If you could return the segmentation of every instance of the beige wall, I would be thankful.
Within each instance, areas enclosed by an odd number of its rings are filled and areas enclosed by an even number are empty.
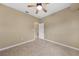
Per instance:
[[[49,40],[52,40],[57,42],[64,43],[64,44],[79,48],[79,11],[76,11],[76,10],[79,6],[79,4],[73,4],[70,9],[68,8],[56,13],[56,14],[51,15],[45,18],[45,38]]]
[[[34,38],[34,30],[33,32],[34,28],[34,23],[38,21],[38,19],[26,14],[24,14],[20,12],[7,7],[0,4],[0,48],[1,48],[13,45],[17,43],[31,40]],[[73,8],[69,9],[64,9],[64,10],[57,13],[49,16],[45,18],[45,38],[51,40],[66,44],[74,47],[78,47],[79,49],[79,25],[78,27],[79,23],[79,14],[78,10],[77,12],[74,10],[72,10],[78,8],[79,4],[75,4],[75,5],[70,6]]]
[[[0,48],[1,48],[13,45],[20,42],[28,41],[34,39],[34,30],[33,32],[34,28],[34,22],[38,21],[37,20],[37,19],[29,15],[21,13],[22,12],[17,11],[7,7],[0,4]]]

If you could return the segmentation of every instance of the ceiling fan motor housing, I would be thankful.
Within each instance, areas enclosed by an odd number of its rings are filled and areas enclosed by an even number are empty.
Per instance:
[[[42,3],[37,3],[37,6],[40,6],[38,5],[42,6]]]

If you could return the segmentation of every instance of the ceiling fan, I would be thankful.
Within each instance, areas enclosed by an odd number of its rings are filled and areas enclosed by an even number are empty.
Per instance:
[[[42,10],[46,13],[47,11],[45,7],[48,3],[36,3],[35,5],[31,5],[33,4],[26,6],[29,7],[36,7],[36,12],[34,13],[38,14],[39,11]]]

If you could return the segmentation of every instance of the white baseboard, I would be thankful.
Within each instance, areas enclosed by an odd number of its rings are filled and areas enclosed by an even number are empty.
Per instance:
[[[74,47],[61,43],[55,41],[47,40],[49,39],[42,39],[47,41],[50,42],[51,42],[58,45],[66,47],[74,50],[79,51],[79,48]]]
[[[32,39],[32,40],[27,41],[15,44],[16,45],[13,45],[3,48],[0,49],[0,51],[3,51],[14,47],[22,45],[26,43],[28,43],[34,41],[36,39]]]
[[[65,44],[54,41],[53,41],[46,39],[41,39],[55,44],[62,46],[69,48],[74,50],[79,51],[79,48],[76,48]],[[14,47],[19,46],[24,44],[29,43],[35,40],[35,39],[27,41],[19,43],[18,43],[14,45],[9,46],[4,48],[1,48],[0,51],[3,51]]]

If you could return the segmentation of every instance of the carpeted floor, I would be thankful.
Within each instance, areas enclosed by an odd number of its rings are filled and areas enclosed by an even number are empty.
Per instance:
[[[78,51],[68,48],[57,45],[44,40],[35,40],[35,41],[28,43],[25,44],[20,46],[9,49],[8,49],[4,51],[2,51],[0,52],[0,56],[29,56],[27,55],[32,56],[79,56],[79,51]]]

